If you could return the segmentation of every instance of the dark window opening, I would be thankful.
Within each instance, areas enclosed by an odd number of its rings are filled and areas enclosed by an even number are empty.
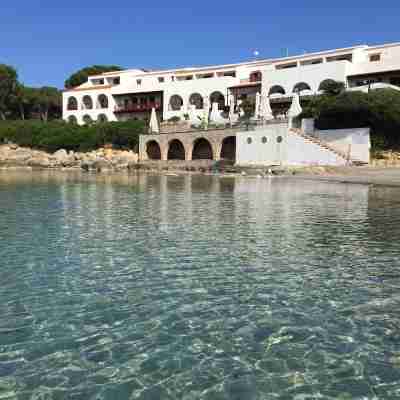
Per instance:
[[[371,62],[377,62],[381,60],[381,55],[379,54],[372,54],[374,55],[370,55],[369,60]]]

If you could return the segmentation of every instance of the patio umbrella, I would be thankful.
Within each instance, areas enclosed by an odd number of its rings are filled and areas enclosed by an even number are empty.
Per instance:
[[[231,93],[229,96],[229,120],[231,124],[235,123],[237,120],[237,115],[235,115],[234,110],[235,108],[234,97]]]
[[[191,125],[199,125],[200,123],[199,119],[197,118],[195,110],[196,110],[196,106],[192,104],[190,105],[189,106],[189,120]]]
[[[220,105],[216,102],[214,102],[213,104],[212,102],[212,107],[210,115],[210,122],[216,123],[220,123],[222,119],[221,115],[220,117],[220,112],[218,108],[219,106]]]
[[[274,118],[273,115],[270,103],[269,96],[266,94],[269,92],[265,91],[264,93],[265,94],[261,96],[260,113],[260,117],[264,119],[265,120],[270,120]]]
[[[254,118],[257,119],[259,118],[260,114],[260,110],[261,96],[259,92],[256,93],[255,104],[255,109]]]
[[[241,109],[242,100],[238,100],[237,102],[239,117],[242,117],[244,114],[244,112],[242,108]]]
[[[203,123],[206,130],[208,126],[209,116],[209,110],[210,106],[209,104],[209,100],[208,96],[204,96],[203,101]]]
[[[293,94],[292,103],[289,110],[288,111],[288,116],[291,118],[297,117],[300,113],[301,115],[302,109],[300,103],[300,98],[298,93],[295,93]]]
[[[300,103],[300,98],[298,93],[297,92],[293,94],[292,103],[290,109],[288,110],[289,124],[289,128],[293,128],[293,119],[299,115],[301,114],[302,110]]]
[[[152,108],[151,115],[150,119],[149,128],[150,133],[159,133],[159,128],[158,121],[156,113],[155,108]]]

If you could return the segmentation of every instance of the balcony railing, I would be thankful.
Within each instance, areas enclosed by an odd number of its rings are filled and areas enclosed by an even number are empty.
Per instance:
[[[161,109],[161,105],[158,103],[148,103],[146,104],[130,104],[126,105],[116,106],[114,110],[114,113],[129,113],[142,112],[151,111],[154,107],[156,111]]]

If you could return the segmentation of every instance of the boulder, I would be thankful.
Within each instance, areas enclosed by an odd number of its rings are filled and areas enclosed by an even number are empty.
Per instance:
[[[81,168],[86,171],[89,171],[94,169],[94,161],[86,160],[82,160],[80,166],[81,164]]]
[[[62,149],[61,149],[53,153],[53,157],[57,160],[62,160],[68,157],[68,154],[66,150]]]
[[[62,166],[68,166],[75,161],[74,156],[69,156],[66,150],[62,149],[59,150],[52,154],[52,158],[57,165]]]
[[[34,155],[34,156],[30,158],[27,162],[27,165],[32,167],[35,168],[49,168],[53,166],[54,166],[52,162],[51,164],[49,157],[48,156],[40,155]]]
[[[13,167],[28,166],[27,162],[31,156],[31,153],[21,152],[18,153],[13,151],[12,152],[6,153],[0,158],[0,163],[2,166]]]
[[[138,162],[134,161],[130,161],[129,163],[128,161],[128,167],[127,165],[128,170],[132,171],[140,169],[140,164]]]
[[[95,162],[94,160],[93,167],[94,169],[99,172],[105,171],[112,170],[112,164],[108,161],[107,160],[98,158]]]
[[[113,167],[117,170],[121,170],[128,169],[128,163],[126,162],[120,162],[122,163],[113,164]]]

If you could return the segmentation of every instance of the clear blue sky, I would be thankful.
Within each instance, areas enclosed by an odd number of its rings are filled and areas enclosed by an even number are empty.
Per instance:
[[[357,44],[370,44],[400,41],[400,0],[296,0],[255,0],[251,1],[227,0],[174,1],[169,0],[79,0],[31,0],[6,2],[2,0],[0,7],[0,62],[14,65],[19,72],[20,80],[29,85],[49,85],[63,87],[63,82],[69,74],[84,66],[95,64],[116,64],[125,67],[163,68],[236,62],[252,59],[254,49],[260,50],[260,58],[282,56],[284,48],[289,48],[290,55]]]

